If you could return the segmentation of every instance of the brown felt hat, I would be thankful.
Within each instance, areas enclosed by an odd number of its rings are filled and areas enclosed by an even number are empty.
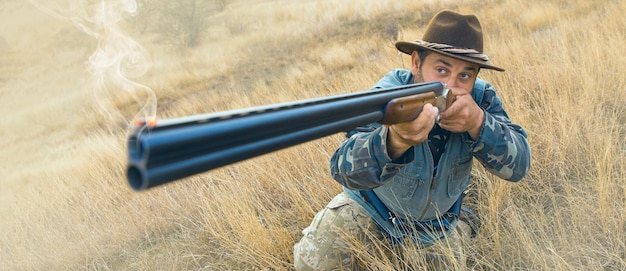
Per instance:
[[[400,41],[395,44],[396,48],[402,52],[411,55],[413,51],[420,50],[427,50],[468,62],[477,64],[482,68],[504,71],[504,69],[494,66],[488,57],[483,54],[483,40],[482,29],[479,21],[475,15],[464,15],[448,10],[443,10],[436,14],[428,24],[421,40],[417,40],[413,42]]]

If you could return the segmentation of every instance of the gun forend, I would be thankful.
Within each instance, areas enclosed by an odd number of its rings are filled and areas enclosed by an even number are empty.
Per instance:
[[[453,99],[448,99],[448,95],[452,95],[448,88],[444,86],[444,88],[440,91],[430,92],[412,95],[410,96],[395,98],[388,103],[385,112],[384,117],[381,123],[386,124],[392,124],[410,121],[415,119],[419,115],[426,104],[431,104],[436,107],[442,112],[453,102]]]

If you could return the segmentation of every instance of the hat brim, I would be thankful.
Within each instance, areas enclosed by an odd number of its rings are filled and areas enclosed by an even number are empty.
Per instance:
[[[484,61],[477,59],[463,56],[446,52],[428,47],[412,42],[399,41],[395,45],[398,50],[406,54],[411,55],[415,51],[422,50],[426,50],[430,51],[464,61],[476,64],[481,68],[490,69],[502,72],[506,70],[495,66],[489,61]]]

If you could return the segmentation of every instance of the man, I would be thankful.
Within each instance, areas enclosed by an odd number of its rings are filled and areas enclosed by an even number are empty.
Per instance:
[[[526,175],[530,166],[530,152],[526,132],[518,125],[512,123],[494,89],[489,83],[477,78],[479,69],[504,70],[493,65],[488,56],[483,54],[482,28],[475,15],[465,15],[445,10],[436,14],[430,22],[421,40],[396,43],[397,49],[411,56],[411,70],[395,69],[379,81],[373,88],[384,88],[421,82],[439,81],[447,85],[454,97],[453,103],[442,112],[428,103],[414,121],[389,125],[374,124],[352,131],[331,159],[331,174],[345,189],[314,217],[314,221],[303,232],[304,236],[294,247],[295,264],[297,269],[329,270],[336,269],[349,270],[356,267],[355,254],[348,244],[352,240],[358,239],[367,244],[373,238],[387,241],[397,246],[411,242],[419,253],[436,269],[450,268],[442,257],[438,256],[434,244],[444,240],[451,246],[459,245],[458,218],[462,195],[469,184],[473,157],[482,163],[488,171],[505,180],[518,181]]]

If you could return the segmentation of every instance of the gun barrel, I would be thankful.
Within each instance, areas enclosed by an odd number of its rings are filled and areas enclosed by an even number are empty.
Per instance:
[[[415,84],[393,88],[368,91],[252,108],[161,121],[155,127],[139,126],[128,140],[129,159],[127,173],[129,184],[134,190],[142,190],[264,154],[340,132],[348,131],[359,126],[382,121],[388,102],[396,98],[431,92],[441,93],[445,86],[439,82]]]

